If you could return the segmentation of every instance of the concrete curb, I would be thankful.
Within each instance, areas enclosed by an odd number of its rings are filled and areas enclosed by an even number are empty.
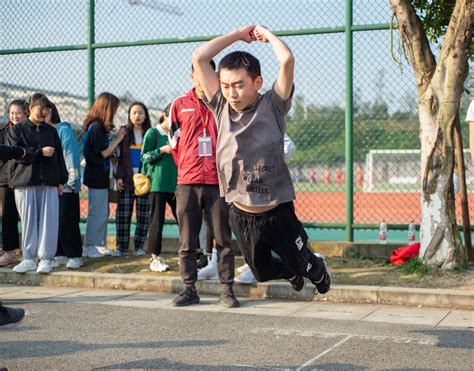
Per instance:
[[[400,305],[474,310],[474,291],[393,287],[334,285],[329,293],[325,295],[314,295],[311,283],[298,293],[294,291],[289,283],[273,281],[269,283],[261,283],[250,285],[235,284],[234,290],[237,297],[246,297],[256,299],[269,298],[283,300],[313,300],[331,302]],[[180,277],[158,276],[153,276],[130,274],[98,273],[61,271],[45,275],[32,272],[21,274],[15,273],[10,269],[0,268],[0,283],[5,283],[21,285],[37,285],[61,287],[70,287],[104,289],[116,289],[157,292],[164,293],[177,293],[183,288]],[[204,295],[219,295],[221,286],[218,281],[197,281],[198,292]]]

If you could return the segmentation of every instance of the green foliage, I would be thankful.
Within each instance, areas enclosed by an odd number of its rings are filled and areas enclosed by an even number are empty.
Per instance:
[[[327,106],[306,105],[303,97],[298,96],[294,98],[292,114],[287,117],[287,132],[294,142],[297,150],[288,162],[294,165],[301,165],[318,163],[330,166],[342,166],[345,159],[345,110],[335,105]],[[416,103],[411,102],[408,96],[402,100],[404,109],[390,113],[387,103],[378,97],[374,102],[361,102],[355,101],[353,119],[354,123],[353,140],[353,147],[354,161],[360,163],[364,161],[369,149],[420,149],[419,130],[419,120],[416,108]],[[461,101],[460,114],[461,118],[465,117],[470,100],[466,94]],[[466,148],[469,136],[469,125],[461,125],[463,140]]]
[[[317,106],[313,104],[305,105],[303,97],[295,97],[293,105],[294,109],[287,121],[287,132],[294,142],[297,149],[295,154],[288,162],[299,165],[319,163],[332,166],[337,163],[342,164],[345,158],[345,111],[339,106]],[[387,104],[378,98],[375,102],[358,105],[354,113],[354,159],[358,162],[364,161],[367,153],[370,149],[420,149],[418,119],[415,111],[398,111],[390,115]]]
[[[418,257],[416,257],[411,259],[404,264],[400,266],[401,271],[407,274],[415,274],[419,276],[423,276],[428,274],[432,272],[432,268],[431,268],[422,262],[422,260]]]
[[[445,34],[448,25],[455,5],[455,0],[413,0],[412,3],[417,12],[418,15],[422,21],[427,35],[432,42],[434,42]]]

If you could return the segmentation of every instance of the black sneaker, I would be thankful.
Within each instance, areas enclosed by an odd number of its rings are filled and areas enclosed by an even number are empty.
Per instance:
[[[305,284],[305,282],[302,276],[295,276],[288,280],[291,283],[292,287],[295,291],[299,292],[304,288]]]
[[[190,287],[186,287],[186,288],[182,290],[178,296],[171,303],[175,306],[185,306],[193,304],[198,304],[200,300],[199,296],[197,294],[196,289]]]
[[[200,269],[208,265],[208,259],[207,255],[202,252],[199,252],[197,255],[197,268]]]
[[[312,283],[316,286],[315,293],[316,294],[318,293],[323,294],[327,293],[330,289],[331,281],[332,280],[331,275],[328,270],[327,265],[326,259],[324,255],[319,253],[315,253],[314,255],[318,258],[322,260],[323,264],[323,271],[321,279],[318,281],[312,281]]]
[[[12,308],[1,306],[0,307],[0,327],[1,329],[14,327],[15,326],[19,324],[23,319],[25,314],[24,310],[20,308]]]
[[[233,308],[240,307],[240,303],[239,302],[235,296],[232,290],[223,290],[220,295],[219,302],[222,305],[229,308]]]

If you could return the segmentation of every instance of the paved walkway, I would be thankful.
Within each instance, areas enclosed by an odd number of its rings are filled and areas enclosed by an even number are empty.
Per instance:
[[[474,328],[474,311],[427,308],[419,308],[381,305],[329,303],[314,301],[287,301],[264,299],[241,299],[242,306],[238,308],[225,308],[218,304],[215,296],[201,295],[201,304],[177,308],[170,304],[175,295],[126,290],[109,290],[87,289],[8,285],[2,284],[0,288],[0,296],[5,302],[12,301],[31,301],[70,302],[88,304],[97,304],[138,308],[209,312],[214,312],[286,317],[374,322],[421,325],[440,327]]]
[[[313,286],[309,284],[299,293],[295,292],[289,283],[282,281],[270,281],[272,282],[247,285],[236,284],[233,289],[239,299],[245,298],[260,299],[295,300],[300,302],[315,301],[321,302],[346,303],[383,304],[467,310],[474,310],[474,291],[468,290],[424,289],[399,287],[365,286],[333,285],[330,292],[326,295],[313,295]],[[171,294],[179,292],[182,288],[181,278],[174,276],[163,276],[131,274],[98,273],[82,272],[60,271],[45,275],[30,272],[23,274],[14,273],[11,269],[2,268],[0,272],[0,283],[6,283],[22,285],[35,285],[61,287],[132,290]],[[197,281],[198,292],[203,295],[220,295],[220,284],[217,280]]]

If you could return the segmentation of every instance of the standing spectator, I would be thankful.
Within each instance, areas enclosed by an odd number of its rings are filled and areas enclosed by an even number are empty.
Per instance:
[[[0,193],[2,208],[2,245],[4,254],[0,256],[0,266],[4,266],[18,262],[17,251],[20,247],[18,228],[19,214],[15,203],[14,190],[8,186],[8,166],[9,161],[0,161],[0,184],[1,188]],[[8,106],[9,122],[4,126],[0,128],[0,143],[4,145],[6,138],[7,132],[13,125],[26,122],[27,118],[26,111],[26,100],[13,100]]]
[[[326,169],[324,172],[324,182],[326,185],[330,185],[331,183],[331,175],[329,169]]]
[[[4,307],[0,301],[0,328],[4,329],[13,327],[19,324],[23,320],[25,313],[24,309],[19,308]],[[14,159],[25,159],[28,154],[27,151],[24,147],[13,147],[2,144],[0,146],[0,161],[5,162]],[[29,155],[31,156],[31,152]]]
[[[35,270],[39,273],[49,273],[53,268],[53,260],[56,254],[58,237],[59,207],[59,197],[63,192],[63,185],[68,179],[60,140],[56,130],[45,122],[46,117],[51,111],[51,103],[44,94],[36,93],[29,98],[26,111],[28,116],[28,121],[13,126],[8,133],[8,144],[22,147],[34,154],[15,161],[9,169],[10,184],[14,189],[16,204],[20,214],[22,225],[22,250],[24,260],[13,268],[14,272],[21,273]],[[39,264],[36,263],[36,258],[40,260]]]
[[[170,142],[173,148],[172,153],[178,168],[178,183],[176,192],[177,210],[180,234],[180,247],[179,252],[180,272],[184,285],[184,289],[173,301],[174,306],[182,306],[199,303],[200,298],[197,293],[195,285],[197,278],[197,252],[199,233],[202,221],[202,210],[204,209],[216,243],[219,276],[221,284],[220,303],[228,307],[236,307],[240,305],[233,292],[234,265],[235,267],[234,253],[231,243],[231,232],[229,222],[229,208],[224,199],[220,197],[219,192],[216,157],[217,128],[213,113],[202,100],[206,98],[193,69],[191,77],[195,87],[184,95],[176,99],[172,104],[170,112]],[[207,62],[211,64],[210,69],[216,69],[213,61]]]
[[[127,133],[125,127],[119,130],[115,139],[110,145],[109,140],[109,133],[114,127],[113,121],[119,105],[119,99],[111,93],[104,92],[99,95],[90,110],[84,122],[83,127],[85,134],[83,140],[83,152],[86,163],[83,182],[88,188],[88,213],[86,230],[84,242],[83,256],[94,258],[113,254],[106,246],[107,242],[107,223],[109,212],[108,198],[110,164],[109,158]]]
[[[362,166],[359,165],[357,168],[356,177],[356,181],[357,187],[362,187],[363,183],[363,178],[364,178],[363,174],[363,170]]]
[[[343,180],[343,173],[341,168],[339,167],[338,167],[335,172],[335,176],[336,182],[340,186]]]
[[[116,233],[117,247],[113,255],[117,257],[128,251],[129,247],[130,231],[130,226],[134,203],[136,203],[136,216],[137,220],[134,241],[134,256],[140,256],[145,255],[144,246],[147,236],[149,220],[149,195],[136,196],[134,192],[134,186],[133,175],[139,172],[141,168],[141,155],[143,139],[144,135],[151,126],[150,119],[147,107],[142,102],[135,102],[130,105],[128,112],[128,123],[125,130],[125,136],[116,149],[117,165],[116,180],[117,178],[117,187],[120,192],[120,196],[116,213]]]
[[[166,203],[170,206],[173,215],[177,221],[176,210],[176,199],[175,195],[177,180],[177,168],[172,157],[167,135],[169,126],[167,120],[168,119],[170,104],[165,109],[158,125],[154,128],[148,130],[145,136],[142,153],[143,174],[149,174],[151,181],[151,191],[149,195],[150,205],[150,223],[148,239],[148,251],[151,255],[150,270],[154,272],[162,272],[167,271],[169,267],[165,260],[161,257],[162,245],[162,233],[165,220],[165,213]]]
[[[61,121],[56,105],[51,102],[51,113],[47,116],[46,121],[55,127],[58,133],[62,146],[66,167],[68,174],[68,179],[64,186],[64,192],[59,198],[59,231],[58,246],[53,265],[56,267],[65,264],[68,269],[78,269],[82,264],[82,245],[81,234],[79,226],[80,218],[80,210],[79,193],[81,189],[80,162],[80,155],[79,146],[70,123]]]

